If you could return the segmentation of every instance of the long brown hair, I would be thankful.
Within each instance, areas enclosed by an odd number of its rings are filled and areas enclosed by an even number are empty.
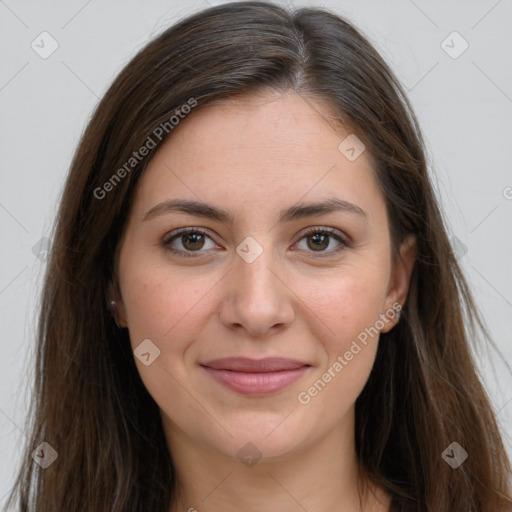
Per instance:
[[[411,106],[395,76],[366,38],[346,20],[324,9],[306,8],[290,11],[266,2],[237,2],[207,9],[186,18],[154,39],[127,64],[101,100],[80,141],[64,188],[54,229],[42,296],[38,329],[33,402],[27,428],[30,434],[22,464],[9,504],[16,500],[19,511],[84,512],[168,511],[177,493],[177,476],[164,437],[158,406],[145,388],[137,372],[127,330],[118,328],[108,308],[110,286],[116,282],[116,250],[125,226],[136,184],[152,155],[172,133],[169,119],[184,116],[186,103],[196,110],[218,101],[271,88],[323,100],[332,119],[349,127],[364,143],[375,161],[375,172],[388,208],[393,251],[408,232],[416,234],[417,256],[408,297],[399,325],[382,336],[374,368],[356,404],[356,447],[361,471],[392,494],[392,511],[467,512],[496,512],[510,509],[509,464],[490,403],[476,372],[469,345],[485,330],[452,249],[427,170],[423,139]],[[58,452],[58,459],[44,470],[33,461],[30,453],[44,440]],[[454,470],[441,455],[455,441],[470,454],[466,461]]]

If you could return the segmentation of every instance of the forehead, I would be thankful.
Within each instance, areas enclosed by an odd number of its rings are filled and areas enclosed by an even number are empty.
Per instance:
[[[301,163],[321,159],[331,161],[339,156],[338,144],[352,132],[339,124],[335,126],[326,103],[298,93],[263,92],[253,96],[247,95],[229,99],[199,109],[183,121],[167,144],[167,148],[180,149],[181,156],[192,159],[196,156],[205,156],[229,158],[257,156],[257,163],[269,159],[288,162],[295,160]]]
[[[144,206],[176,196],[202,199],[224,204],[267,207],[273,204],[296,202],[302,199],[317,200],[325,196],[338,195],[344,199],[366,203],[375,202],[380,193],[375,180],[371,156],[365,150],[352,162],[340,149],[340,143],[352,135],[350,130],[334,123],[326,105],[319,101],[296,93],[280,93],[272,92],[253,96],[243,96],[200,108],[183,119],[153,157],[139,183],[135,203]]]

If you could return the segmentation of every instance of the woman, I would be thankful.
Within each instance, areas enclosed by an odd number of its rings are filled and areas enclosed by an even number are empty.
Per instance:
[[[270,3],[246,2],[215,7],[189,17],[150,42],[122,71],[101,101],[81,140],[63,193],[42,298],[31,438],[16,486],[21,511],[164,511],[292,510],[497,512],[511,509],[510,467],[493,413],[469,352],[481,321],[450,245],[428,175],[420,129],[399,83],[370,43],[348,21],[321,9],[302,9],[291,13]]]

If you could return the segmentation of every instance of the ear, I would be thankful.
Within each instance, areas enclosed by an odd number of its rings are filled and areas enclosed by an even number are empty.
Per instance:
[[[393,267],[385,303],[386,311],[396,311],[398,303],[401,309],[405,304],[409,287],[410,280],[416,257],[416,237],[412,234],[408,234],[404,239],[400,247],[398,258]],[[396,314],[381,330],[381,332],[388,332],[395,326],[399,318]]]
[[[119,327],[124,328],[129,327],[126,318],[126,310],[124,304],[117,281],[118,280],[111,280],[107,288],[107,301],[109,309],[111,312]],[[115,304],[111,305],[111,301],[115,301]]]

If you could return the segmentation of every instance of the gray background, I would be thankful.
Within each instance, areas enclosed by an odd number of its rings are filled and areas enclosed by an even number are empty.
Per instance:
[[[23,426],[31,384],[28,364],[32,355],[36,307],[44,268],[44,238],[48,236],[56,209],[57,200],[77,142],[96,103],[121,68],[150,39],[183,16],[221,2],[210,0],[171,2],[162,0],[111,2],[92,0],[43,2],[0,0],[0,44],[3,52],[0,73],[1,143],[0,202],[1,251],[0,257],[0,508],[11,485],[25,436]],[[500,359],[494,351],[479,350],[475,356],[504,432],[508,450],[512,455],[512,389],[510,332],[512,328],[512,181],[510,145],[512,138],[512,0],[428,2],[422,0],[305,2],[294,0],[293,5],[325,6],[348,18],[365,33],[390,64],[406,88],[422,126],[435,183],[464,270],[490,330],[505,359]],[[59,46],[46,60],[31,48],[33,40],[40,53],[51,48],[49,36],[38,36],[46,30]],[[456,30],[463,38],[448,35]],[[469,47],[461,55],[466,40]]]

